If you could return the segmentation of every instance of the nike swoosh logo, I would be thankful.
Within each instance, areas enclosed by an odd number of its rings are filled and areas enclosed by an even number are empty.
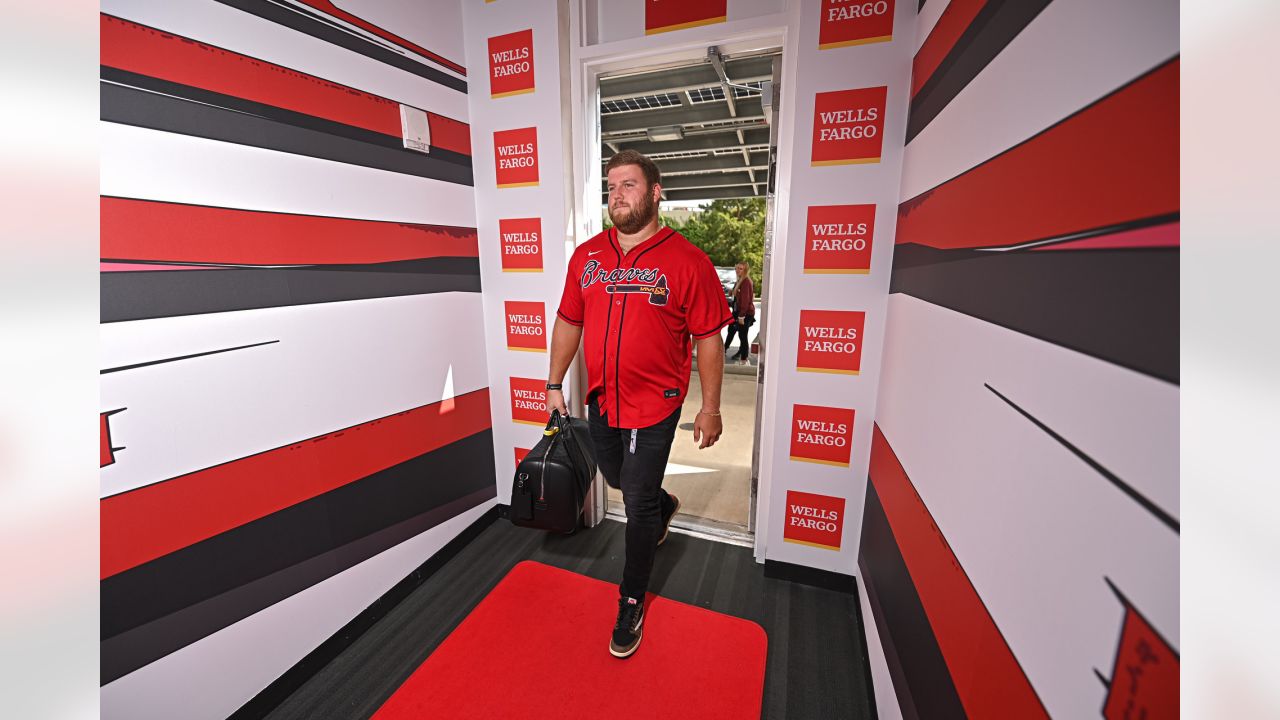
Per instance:
[[[588,253],[588,256],[592,256],[603,251],[592,251]]]

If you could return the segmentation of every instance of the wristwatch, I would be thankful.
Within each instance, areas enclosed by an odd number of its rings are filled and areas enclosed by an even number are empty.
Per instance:
[[[546,390],[562,390],[562,383],[546,383]]]

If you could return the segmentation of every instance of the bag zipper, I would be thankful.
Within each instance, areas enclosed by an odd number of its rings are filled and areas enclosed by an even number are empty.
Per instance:
[[[554,447],[554,444],[559,435],[557,427],[552,433],[552,438],[544,454],[543,463],[541,467],[540,484],[540,496],[537,501],[545,503],[545,473],[546,463],[551,451]]]

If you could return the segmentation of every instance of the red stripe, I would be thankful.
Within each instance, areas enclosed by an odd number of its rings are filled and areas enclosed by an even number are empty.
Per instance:
[[[102,257],[109,260],[247,264],[252,265],[336,264],[367,264],[439,257],[478,257],[478,241],[475,229],[261,212],[109,197],[100,198],[100,246]]]
[[[996,624],[879,427],[874,425],[869,476],[877,493],[967,716],[974,718],[1049,718],[1047,713]]]
[[[482,390],[322,435],[103,499],[100,504],[101,530],[101,578],[106,578],[309,499],[490,428],[489,392]]]
[[[105,467],[115,462],[113,450],[110,437],[109,418],[110,413],[100,413],[100,467]]]
[[[211,270],[226,269],[232,266],[198,265],[158,264],[144,263],[132,263],[100,262],[100,272],[140,272],[194,270]]]
[[[163,32],[104,14],[101,18],[101,63],[105,66],[265,104],[399,138],[402,134],[399,103],[391,100],[277,65],[172,34]],[[428,113],[432,146],[470,155],[469,127],[459,121]]]
[[[298,0],[304,4],[338,18],[412,51],[424,57],[429,58],[450,69],[465,76],[467,71],[464,66],[449,60],[414,43],[339,8],[328,0]]]
[[[1029,248],[1038,251],[1063,250],[1126,249],[1149,248],[1175,248],[1180,246],[1180,223],[1170,223],[1060,243]]]
[[[1049,129],[949,181],[900,205],[896,243],[915,243],[943,249],[1005,246],[1176,213],[1179,208],[1179,62],[1174,60]]]
[[[986,0],[952,0],[942,14],[913,59],[911,92],[913,98],[938,68],[980,11],[986,4]]]

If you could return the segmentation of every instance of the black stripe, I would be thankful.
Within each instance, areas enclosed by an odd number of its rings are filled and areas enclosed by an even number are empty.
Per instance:
[[[361,223],[378,223],[415,228],[435,229],[451,234],[475,234],[476,230],[475,226],[457,226],[427,223],[406,222],[395,220],[356,218],[311,213],[289,212],[273,210],[249,209],[202,203],[183,202],[102,194],[101,198],[106,199],[125,200],[130,202],[203,208],[219,210],[231,210],[242,213],[251,213],[259,215],[275,215],[355,221]],[[144,263],[149,261],[133,259],[126,262]]]
[[[1135,489],[1045,424],[985,382],[984,386],[1016,411],[1035,425],[1105,478],[1127,496],[1153,515],[1165,525],[1176,532],[1180,533],[1180,522]]]
[[[402,138],[263,103],[106,66],[100,66],[101,78],[105,81],[219,107],[259,116],[297,127],[313,130],[387,148],[419,157],[427,157],[467,167],[471,165],[471,156],[431,145],[430,156],[404,149]]]
[[[1179,278],[1180,254],[1175,248],[1056,251],[983,252],[972,250],[939,250],[912,243],[895,247],[890,292],[904,294],[1173,383],[1179,380]]]
[[[481,292],[481,282],[478,258],[445,257],[366,265],[327,265],[291,268],[247,268],[207,270],[108,272],[100,274],[100,310],[103,323],[166,317],[446,292]]]
[[[967,717],[947,665],[872,482],[868,481],[859,549],[858,565],[901,711],[905,720],[963,719]]]
[[[719,331],[736,320],[733,316],[729,316],[721,320],[717,327],[704,333],[692,333],[696,339],[703,339],[719,332]]]
[[[411,572],[359,614],[230,716],[230,720],[246,720],[252,718],[263,718],[301,688],[322,669],[362,638],[368,640],[365,634],[428,580],[498,518],[501,506],[495,506],[482,515],[450,542]]]
[[[351,32],[304,11],[265,0],[216,0],[221,3],[341,47],[464,93],[468,91],[467,82]]]
[[[1137,607],[1119,588],[1110,578],[1104,575],[1103,579],[1108,587],[1126,609],[1130,610],[1146,624],[1150,630],[1176,659],[1180,659],[1180,653],[1164,634],[1159,631],[1155,623],[1143,613]],[[1116,647],[1118,652],[1123,635],[1123,625],[1117,635]],[[1116,674],[1113,668],[1113,678]]]
[[[189,359],[238,350],[262,346],[268,344],[278,343],[279,339],[257,343],[215,350],[175,357],[155,360],[101,370],[99,374],[105,374],[135,369],[144,367]]]
[[[487,430],[101,581],[101,683],[111,681],[351,567],[496,495],[496,479],[492,462],[481,462],[493,454],[492,430]]]
[[[911,100],[906,138],[908,144],[1049,4],[1050,0],[990,0],[979,12],[930,77]]]
[[[557,316],[569,323],[575,325],[579,326],[583,325],[583,320],[573,320],[563,313],[557,309]]]
[[[1036,248],[1047,248],[1071,242],[1179,222],[1180,212],[1143,218],[1046,237],[1022,239],[1005,246],[984,246],[980,248],[959,248],[943,251],[948,254],[922,253],[912,250],[902,257],[901,267],[913,267],[976,257],[990,253],[1031,251]],[[1127,248],[1081,248],[1080,251],[1103,250],[1122,250]],[[920,248],[921,244],[905,243],[898,248]],[[895,253],[894,270],[899,268],[898,257]],[[1153,248],[1138,248],[1145,250]]]
[[[236,110],[158,94],[149,91],[103,82],[101,86],[101,118],[106,121],[350,164],[470,186],[473,182],[471,166],[425,154],[288,123]]]

